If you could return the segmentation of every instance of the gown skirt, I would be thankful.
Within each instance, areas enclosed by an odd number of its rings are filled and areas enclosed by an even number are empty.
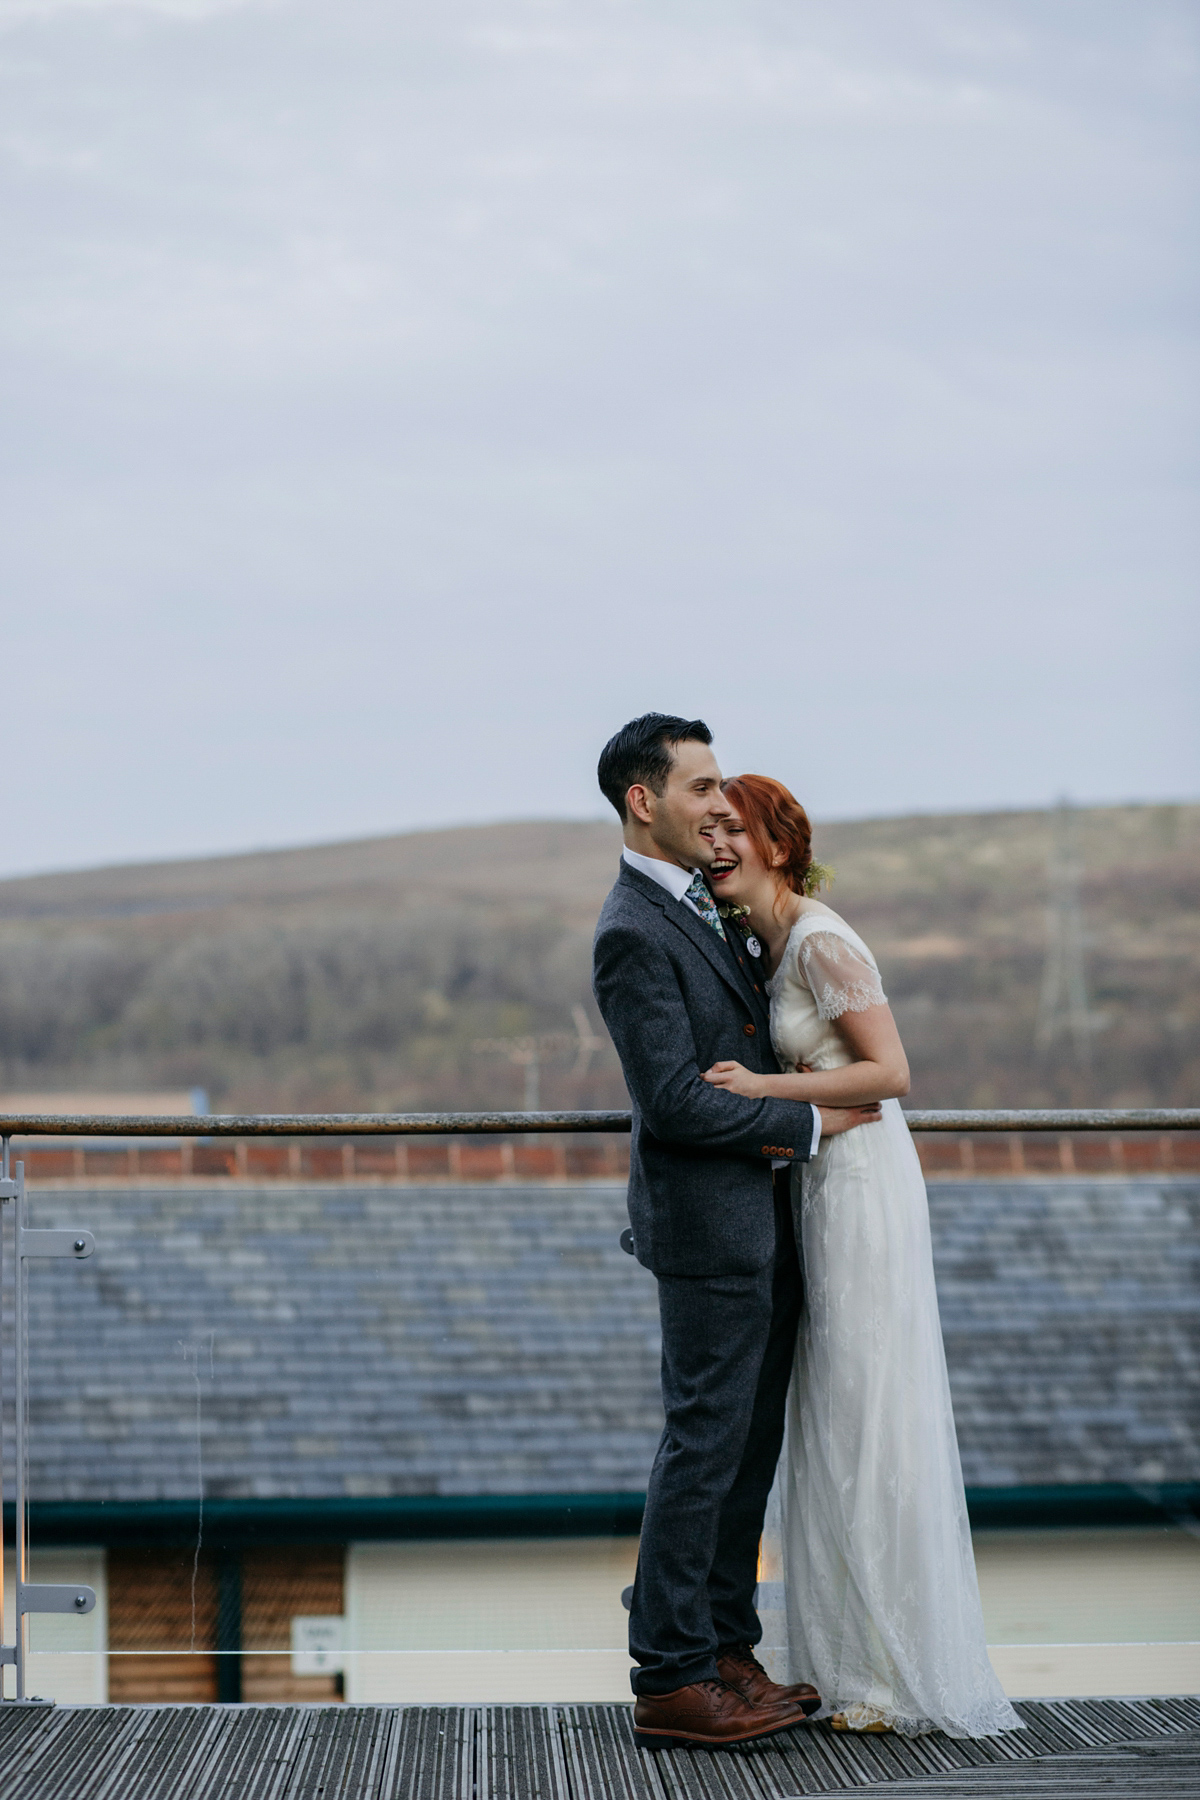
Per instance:
[[[960,1738],[1023,1728],[988,1660],[939,1316],[923,1173],[898,1100],[887,1100],[881,1121],[824,1141],[812,1163],[793,1170],[792,1195],[805,1272],[806,1303],[790,1390],[784,1447],[765,1522],[759,1610],[765,1633],[759,1655],[778,1680],[812,1682],[825,1699],[824,1713],[842,1711],[853,1728],[879,1722],[908,1735],[938,1729]]]

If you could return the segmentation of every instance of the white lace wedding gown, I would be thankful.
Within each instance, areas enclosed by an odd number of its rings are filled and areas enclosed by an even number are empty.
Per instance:
[[[927,1199],[918,1158],[898,1101],[887,1100],[881,1121],[823,1141],[813,1162],[794,1170],[793,1199],[805,1273],[806,1305],[789,1397],[786,1438],[765,1526],[759,1612],[765,1630],[760,1655],[777,1680],[812,1682],[824,1698],[823,1713],[844,1710],[852,1727],[880,1721],[908,1734],[935,1729],[970,1738],[1021,1727],[988,1660],[934,1283]],[[886,1000],[872,953],[845,922],[822,905],[801,915],[769,987],[773,1041],[782,1067],[835,1068],[854,1060],[832,1021]]]

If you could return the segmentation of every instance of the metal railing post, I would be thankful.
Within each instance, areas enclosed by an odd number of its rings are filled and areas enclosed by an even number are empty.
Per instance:
[[[4,1691],[4,1672],[9,1663],[16,1661],[16,1647],[4,1644],[5,1598],[3,1528],[3,1516],[5,1487],[4,1474],[3,1393],[3,1338],[0,1330],[0,1704],[6,1699]],[[10,1189],[10,1138],[6,1133],[0,1140],[0,1314],[2,1314],[4,1289],[4,1206],[12,1196]]]
[[[69,1256],[79,1261],[92,1255],[95,1245],[91,1232],[29,1228],[23,1162],[16,1162],[15,1178],[10,1175],[9,1138],[5,1134],[0,1165],[0,1203],[14,1202],[13,1306],[14,1342],[15,1629],[13,1644],[0,1646],[0,1680],[6,1664],[16,1665],[16,1702],[26,1702],[28,1634],[26,1619],[31,1612],[71,1613],[81,1617],[95,1610],[95,1590],[84,1584],[39,1584],[29,1581],[28,1493],[27,1488],[27,1420],[29,1391],[27,1258]],[[0,1571],[0,1605],[3,1599],[2,1575]],[[4,1266],[0,1262],[0,1293]]]
[[[26,1272],[20,1246],[25,1226],[24,1163],[18,1161],[15,1198],[14,1299],[14,1362],[15,1566],[15,1587],[17,1600],[15,1626],[16,1699],[25,1700],[26,1623],[21,1601],[23,1588],[28,1579],[27,1554],[27,1508],[25,1450],[25,1432],[27,1409],[26,1328]]]

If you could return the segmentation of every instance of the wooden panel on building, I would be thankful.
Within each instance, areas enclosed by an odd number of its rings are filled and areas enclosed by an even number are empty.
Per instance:
[[[119,1703],[208,1703],[218,1699],[217,1617],[219,1581],[216,1561],[203,1554],[195,1571],[193,1613],[193,1545],[116,1548],[109,1552],[109,1697]],[[241,1603],[241,1691],[244,1701],[329,1701],[340,1697],[340,1676],[295,1677],[291,1672],[291,1621],[294,1616],[341,1616],[343,1609],[344,1549],[342,1545],[254,1546],[239,1552]]]
[[[190,1546],[114,1547],[108,1552],[109,1612],[109,1697],[112,1702],[206,1703],[217,1699],[216,1644],[217,1588],[215,1567],[204,1560],[193,1570],[194,1548]]]
[[[251,1549],[244,1552],[242,1564],[242,1699],[247,1702],[327,1701],[341,1697],[340,1675],[294,1676],[290,1670],[291,1619],[297,1616],[342,1616],[345,1554],[344,1545],[303,1545]]]

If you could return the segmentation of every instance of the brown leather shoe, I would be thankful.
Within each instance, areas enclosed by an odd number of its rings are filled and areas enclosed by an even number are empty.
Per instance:
[[[756,1658],[748,1645],[735,1645],[718,1652],[717,1665],[722,1680],[742,1694],[751,1704],[759,1708],[780,1705],[799,1706],[806,1717],[819,1710],[822,1701],[816,1689],[808,1684],[781,1685],[773,1681]]]
[[[649,1750],[677,1748],[703,1748],[716,1749],[755,1741],[804,1723],[804,1711],[797,1705],[757,1707],[722,1680],[704,1680],[663,1695],[638,1695],[634,1709],[634,1737],[639,1747]]]

